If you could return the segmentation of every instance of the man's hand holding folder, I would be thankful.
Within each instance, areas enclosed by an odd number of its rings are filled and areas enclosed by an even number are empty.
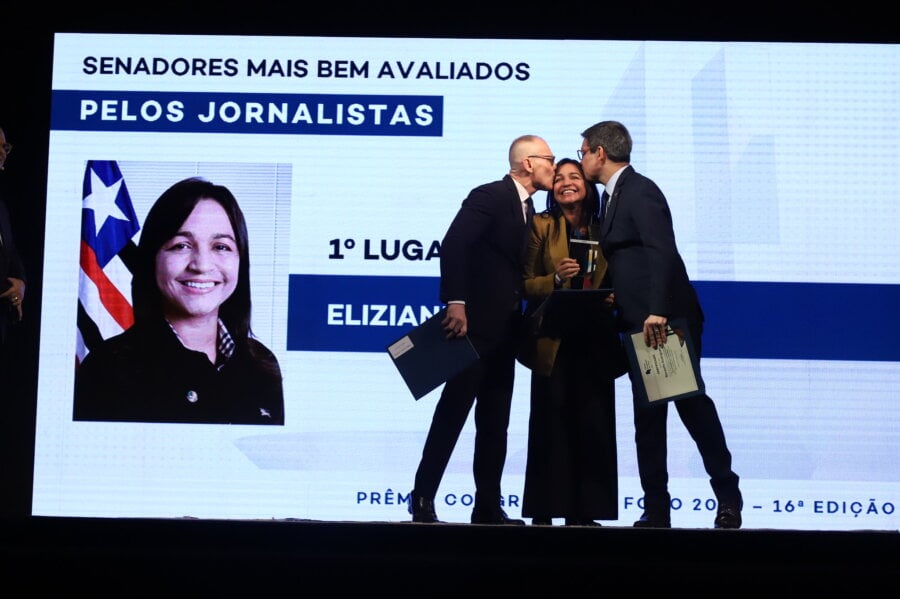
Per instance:
[[[446,309],[446,315],[441,322],[441,324],[446,332],[448,338],[463,337],[467,335],[468,327],[465,305],[460,303],[449,303]]]
[[[461,304],[450,304],[394,342],[386,348],[399,372],[416,400],[424,396],[478,360],[479,356],[467,335],[467,323],[465,317],[465,306]],[[451,311],[457,316],[452,316]]]

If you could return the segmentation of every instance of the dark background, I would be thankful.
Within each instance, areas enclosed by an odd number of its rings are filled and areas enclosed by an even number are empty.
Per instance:
[[[89,2],[56,6],[37,1],[7,0],[0,7],[0,124],[15,147],[0,178],[0,191],[11,212],[16,239],[29,274],[24,321],[13,338],[16,364],[11,379],[0,381],[0,481],[0,571],[22,578],[29,566],[70,573],[67,579],[27,577],[31,588],[83,583],[86,588],[110,589],[109,581],[153,580],[162,590],[176,584],[231,591],[243,583],[297,580],[296,592],[315,579],[331,590],[378,584],[386,588],[422,590],[427,581],[440,580],[442,591],[471,589],[473,584],[492,579],[505,590],[533,591],[542,586],[599,592],[614,578],[640,588],[697,590],[710,581],[721,590],[753,589],[857,593],[868,586],[897,582],[897,535],[890,533],[812,533],[796,531],[648,531],[628,529],[505,529],[466,526],[376,525],[337,523],[240,523],[156,522],[34,518],[30,516],[36,391],[53,36],[54,32],[162,33],[245,35],[744,41],[864,43],[897,43],[900,29],[888,11],[872,2],[822,3],[580,2],[496,3],[374,2],[299,3],[264,0],[189,5],[167,2]],[[836,138],[833,147],[816,149],[837,166],[851,164]],[[578,80],[571,81],[573,97],[578,97]],[[840,170],[835,171],[836,193],[840,185]],[[442,595],[432,589],[425,596]]]

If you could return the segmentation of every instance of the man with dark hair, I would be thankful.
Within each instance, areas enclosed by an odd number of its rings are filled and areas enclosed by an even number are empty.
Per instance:
[[[579,155],[586,177],[605,186],[601,202],[600,240],[616,302],[622,330],[631,332],[642,328],[645,342],[655,348],[666,342],[666,325],[674,318],[685,318],[696,352],[699,357],[704,317],[701,306],[676,245],[672,218],[665,196],[653,181],[635,171],[630,162],[632,139],[624,125],[615,121],[603,121],[585,129]],[[731,469],[732,460],[715,406],[711,398],[704,393],[675,400],[675,407],[681,420],[696,443],[718,502],[718,509],[714,524],[716,528],[740,528],[742,503],[738,476]],[[639,475],[644,494],[643,514],[634,527],[671,528],[667,464],[667,402],[646,406],[635,400],[634,405],[635,437]]]

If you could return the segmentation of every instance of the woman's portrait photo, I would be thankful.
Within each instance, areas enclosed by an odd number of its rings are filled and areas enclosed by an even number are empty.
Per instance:
[[[195,175],[174,183],[154,201],[141,227],[139,240],[130,258],[133,323],[122,332],[95,344],[77,366],[75,377],[74,420],[230,424],[284,424],[284,402],[281,370],[275,354],[253,334],[251,323],[250,246],[247,223],[237,199],[229,188]]]

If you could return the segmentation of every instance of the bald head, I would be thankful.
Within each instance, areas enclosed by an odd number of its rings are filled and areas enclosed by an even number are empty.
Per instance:
[[[549,147],[546,141],[540,137],[535,135],[524,135],[515,139],[512,143],[509,150],[509,163],[511,172],[521,169],[522,163],[529,155],[543,155],[548,156],[552,155]]]
[[[524,135],[515,139],[510,146],[509,153],[510,175],[518,181],[531,193],[538,189],[544,190],[551,189],[554,175],[555,158],[547,142],[541,137],[534,135]]]

